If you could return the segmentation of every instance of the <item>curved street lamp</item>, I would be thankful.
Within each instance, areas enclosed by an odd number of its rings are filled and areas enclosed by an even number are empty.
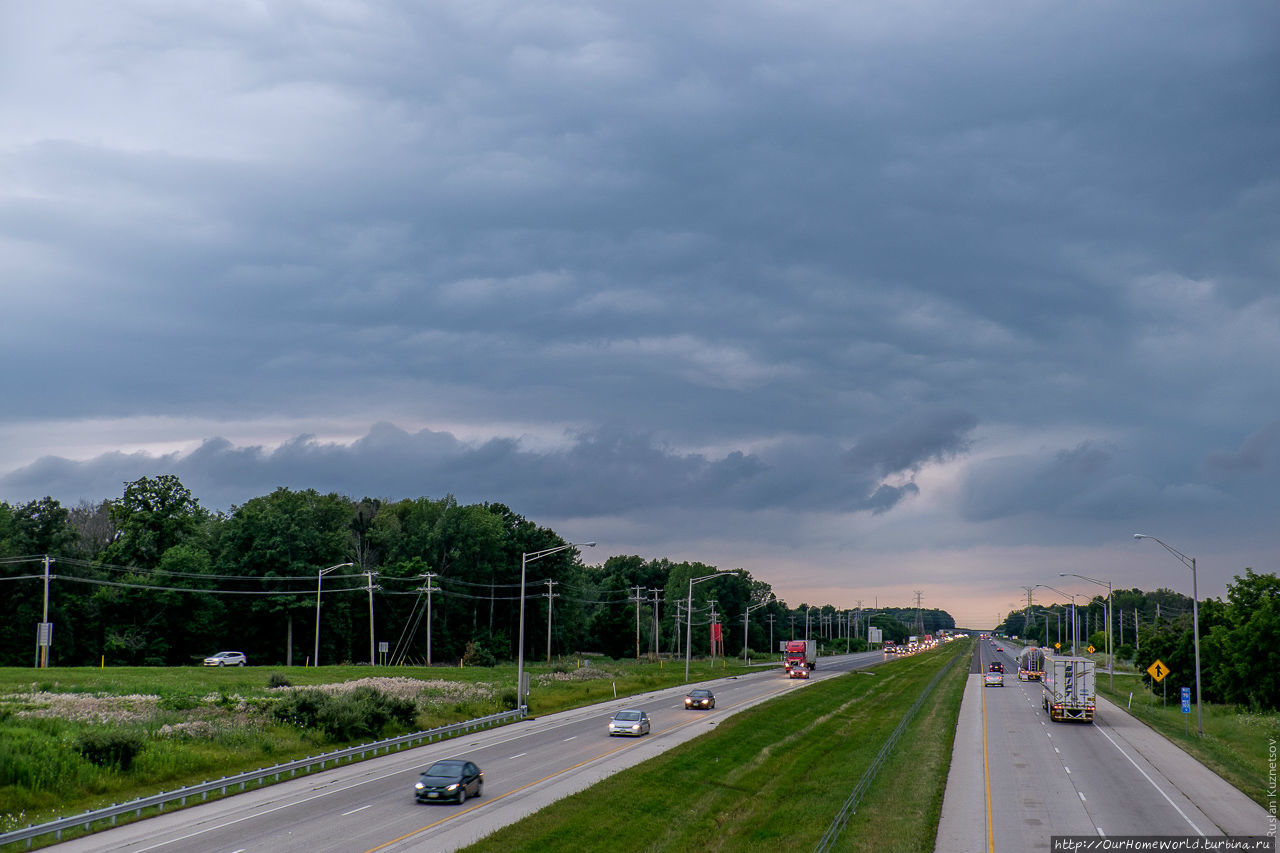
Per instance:
[[[1106,587],[1108,591],[1106,610],[1106,617],[1107,621],[1106,630],[1107,651],[1110,671],[1110,689],[1114,692],[1114,666],[1112,632],[1112,585],[1111,581],[1105,581],[1074,573],[1060,573],[1059,577],[1072,576]]]
[[[1198,618],[1198,596],[1196,566],[1196,558],[1188,556],[1173,548],[1157,537],[1136,533],[1132,535],[1135,540],[1150,539],[1156,542],[1178,559],[1191,570],[1193,581],[1193,641],[1195,665],[1196,705],[1198,735],[1203,736],[1201,701],[1200,648]]]
[[[578,547],[596,547],[596,542],[572,543],[538,551],[522,553],[519,616],[519,638],[517,680],[518,709],[526,709],[523,679],[523,649],[525,614],[525,595],[526,569],[527,563],[567,549]]]
[[[748,617],[751,611],[769,605],[776,596],[771,592],[768,597],[763,601],[755,605],[748,606],[744,611],[744,663],[748,658],[748,636],[749,632]]]
[[[717,577],[736,573],[732,570],[726,570],[695,578],[690,577],[686,613],[686,659],[685,682],[689,681],[691,654],[691,645],[692,603],[692,589],[695,584]]]
[[[1071,630],[1072,656],[1076,655],[1077,622],[1076,611],[1076,598],[1078,594],[1063,591],[1045,584],[1037,584],[1036,588],[1042,587],[1071,598],[1072,613],[1071,616]]]
[[[318,666],[318,655],[320,628],[321,581],[323,576],[339,568],[351,567],[355,564],[351,562],[346,562],[319,570],[317,580],[317,610],[315,634],[315,644],[313,662],[313,666]]]

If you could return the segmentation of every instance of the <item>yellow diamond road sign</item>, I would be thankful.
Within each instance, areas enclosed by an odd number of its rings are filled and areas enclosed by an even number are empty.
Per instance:
[[[1169,668],[1161,661],[1157,659],[1147,670],[1147,671],[1156,682],[1162,681],[1170,672]]]
[[[1091,654],[1095,652],[1096,650],[1094,646],[1091,645],[1087,647],[1087,651]]]
[[[1054,646],[1055,650],[1060,650],[1061,648],[1061,643],[1055,642]]]

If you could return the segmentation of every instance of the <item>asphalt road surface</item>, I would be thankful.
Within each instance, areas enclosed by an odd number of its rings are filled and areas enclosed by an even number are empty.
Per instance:
[[[1003,652],[980,640],[976,664],[966,686],[936,846],[938,853],[961,850],[1006,853],[1050,849],[1050,835],[1109,837],[1135,835],[1151,836],[1266,835],[1269,823],[1266,811],[1158,734],[1100,698],[1094,724],[1052,723],[1042,708],[1040,683],[1017,681],[1016,648],[1005,644]],[[983,674],[993,659],[1005,663],[1004,687],[983,687]]]
[[[884,661],[882,652],[820,658],[811,681],[788,679],[778,665],[749,675],[698,683],[713,690],[717,699],[714,711],[688,711],[682,704],[689,685],[542,717],[330,770],[65,842],[56,848],[67,853],[86,851],[241,853],[370,853],[377,851],[449,851],[462,847],[551,803],[711,729],[725,717],[773,697],[835,675]],[[419,773],[435,759],[465,756],[484,770],[484,796],[462,804],[416,804],[412,792]],[[643,708],[652,719],[652,734],[639,738],[608,737],[605,724],[621,708]]]

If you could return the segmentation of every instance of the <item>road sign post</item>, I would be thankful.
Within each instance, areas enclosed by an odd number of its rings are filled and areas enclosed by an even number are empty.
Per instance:
[[[1185,733],[1189,736],[1190,695],[1190,687],[1185,686],[1181,688],[1181,710],[1184,716],[1184,727]]]
[[[1157,682],[1162,684],[1162,708],[1167,702],[1167,687],[1164,683],[1164,679],[1171,671],[1161,660],[1157,659],[1147,669],[1148,674]]]

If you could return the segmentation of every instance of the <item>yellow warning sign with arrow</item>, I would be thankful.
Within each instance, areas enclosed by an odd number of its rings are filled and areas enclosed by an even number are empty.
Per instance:
[[[1154,681],[1159,682],[1169,674],[1170,670],[1161,660],[1157,659],[1147,669],[1148,674],[1152,677]]]

